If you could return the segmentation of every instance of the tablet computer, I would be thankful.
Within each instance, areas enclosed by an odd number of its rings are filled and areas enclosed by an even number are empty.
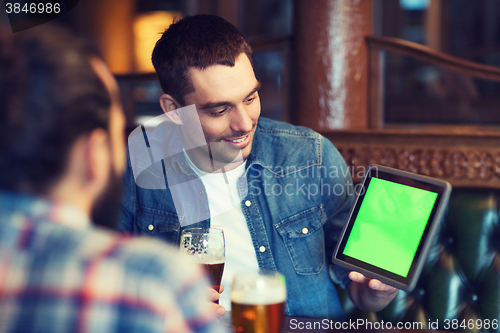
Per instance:
[[[359,272],[370,278],[376,278],[382,282],[406,291],[411,291],[417,282],[430,246],[448,201],[451,191],[451,185],[444,181],[378,165],[370,165],[361,183],[355,186],[356,198],[333,255],[333,262],[348,269]]]

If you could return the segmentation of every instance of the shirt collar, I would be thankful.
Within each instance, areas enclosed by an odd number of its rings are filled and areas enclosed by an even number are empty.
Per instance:
[[[0,212],[9,214],[21,213],[31,218],[44,219],[53,222],[58,223],[78,229],[84,229],[91,226],[90,218],[83,212],[75,206],[59,201],[54,201],[44,197],[26,193],[4,191],[0,191]]]

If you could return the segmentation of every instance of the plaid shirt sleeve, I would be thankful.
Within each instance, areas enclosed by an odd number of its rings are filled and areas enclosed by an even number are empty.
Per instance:
[[[208,297],[208,283],[199,266],[182,261],[176,248],[168,246],[164,243],[150,238],[126,238],[113,233],[92,228],[76,229],[53,222],[35,221],[22,215],[5,218],[0,214],[0,285],[0,332],[18,333],[162,333],[212,333],[226,332],[226,328],[222,327],[212,311]]]
[[[209,283],[204,273],[198,265],[193,265],[190,263],[183,262],[179,256],[175,256],[175,258],[170,266],[169,275],[175,276],[175,280],[178,285],[176,289],[177,300],[177,304],[182,314],[182,317],[187,326],[186,328],[193,332],[216,333],[224,332],[223,328],[219,324],[219,320],[215,318],[209,297]],[[165,322],[166,331],[172,332],[168,328],[170,325],[177,326],[176,322],[179,317],[169,316]]]
[[[208,292],[209,284],[205,274],[199,266],[186,261],[178,254],[178,250],[150,238],[133,240],[131,248],[133,255],[127,257],[130,262],[125,265],[129,270],[128,275],[133,276],[130,270],[136,270],[141,273],[147,282],[137,295],[131,295],[145,298],[145,301],[155,305],[164,320],[163,331],[171,333],[178,332],[219,333],[224,331],[212,310]],[[147,254],[141,258],[139,249],[147,249],[147,252],[153,254],[149,259]]]

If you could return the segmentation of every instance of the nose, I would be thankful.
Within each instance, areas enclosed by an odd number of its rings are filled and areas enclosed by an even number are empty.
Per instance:
[[[231,130],[234,132],[238,132],[247,133],[251,131],[253,127],[253,121],[250,115],[250,111],[247,107],[243,105],[239,105],[236,109],[231,120]]]

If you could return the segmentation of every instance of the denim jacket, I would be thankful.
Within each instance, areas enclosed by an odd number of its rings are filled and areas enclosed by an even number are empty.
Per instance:
[[[239,179],[238,186],[242,200],[241,205],[253,241],[258,263],[261,268],[277,270],[285,274],[287,289],[286,315],[344,320],[333,281],[345,286],[348,282],[347,271],[331,264],[332,254],[353,202],[353,192],[350,172],[341,155],[330,141],[310,129],[274,121],[261,117],[258,123],[250,155],[247,160],[245,175]],[[162,160],[159,169],[165,174],[176,172],[184,173],[194,191],[181,200],[186,204],[184,208],[177,209],[165,177],[166,189],[146,189],[137,187],[129,165],[125,178],[125,192],[118,229],[126,232],[155,236],[174,243],[178,242],[184,219],[197,215],[200,226],[210,226],[208,202],[201,180],[193,180],[193,173],[181,155],[174,158]]]

